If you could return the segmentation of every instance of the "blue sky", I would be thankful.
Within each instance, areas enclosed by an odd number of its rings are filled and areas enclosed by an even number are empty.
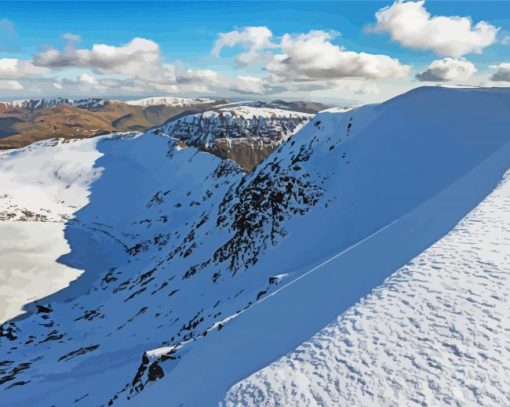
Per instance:
[[[421,84],[415,78],[416,74],[425,71],[431,62],[451,57],[431,46],[422,49],[406,46],[400,41],[392,40],[392,31],[367,32],[367,27],[376,23],[375,12],[392,5],[392,1],[326,1],[259,2],[251,1],[217,2],[210,1],[172,2],[77,2],[4,2],[0,6],[0,59],[31,61],[38,52],[49,49],[64,50],[70,42],[62,39],[62,34],[71,33],[80,38],[71,45],[76,49],[90,50],[96,43],[118,47],[127,44],[135,38],[147,39],[157,44],[161,63],[171,64],[181,71],[213,71],[222,77],[222,84],[207,90],[205,86],[180,86],[155,88],[150,84],[144,90],[144,81],[136,74],[130,75],[139,81],[130,92],[123,90],[118,86],[92,85],[93,81],[122,80],[125,86],[130,76],[122,68],[109,72],[91,64],[70,62],[68,66],[46,66],[47,71],[36,75],[20,74],[3,78],[0,63],[0,81],[11,81],[0,87],[0,97],[35,96],[49,93],[70,96],[88,95],[93,93],[120,96],[173,93],[243,95],[248,92],[236,92],[237,87],[228,83],[240,76],[272,81],[270,85],[257,87],[255,94],[265,97],[281,94],[290,98],[306,95],[325,100],[335,98],[335,87],[345,90],[345,101],[378,99]],[[272,33],[271,42],[276,46],[285,34],[297,36],[314,30],[334,34],[324,41],[347,51],[388,56],[411,68],[405,78],[356,76],[346,77],[329,72],[326,83],[319,87],[320,78],[305,78],[309,88],[297,84],[302,78],[268,78],[267,64],[272,55],[285,54],[280,47],[270,47],[259,51],[264,57],[242,67],[235,63],[235,57],[247,49],[245,43],[223,46],[219,56],[213,56],[211,52],[220,34],[235,31],[242,32],[245,27],[266,27]],[[490,79],[496,66],[510,61],[510,2],[500,1],[428,1],[422,6],[431,17],[446,16],[470,17],[474,25],[482,20],[499,30],[494,41],[481,49],[450,56],[459,60],[476,65],[476,73],[469,78],[471,84],[483,84]],[[369,91],[367,96],[354,89],[360,81],[379,91]],[[91,87],[79,86],[77,78],[84,73]],[[187,77],[176,80],[188,84],[199,79]],[[445,79],[434,74],[433,79]],[[57,77],[59,84],[52,82]]]

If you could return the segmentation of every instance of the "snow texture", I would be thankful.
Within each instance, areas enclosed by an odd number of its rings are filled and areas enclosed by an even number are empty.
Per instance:
[[[215,103],[215,99],[203,98],[186,98],[166,96],[162,96],[158,97],[152,97],[134,100],[127,101],[126,103],[132,105],[143,106],[164,105],[174,107],[184,107],[197,105],[204,104],[208,104]]]
[[[226,406],[408,406],[441,405],[474,406],[510,406],[510,176],[496,190],[445,237],[400,269],[336,320],[286,356],[237,384],[230,390],[225,402]]]
[[[99,98],[83,98],[79,99],[59,98],[44,98],[40,99],[22,99],[9,102],[0,102],[0,107],[7,109],[18,108],[30,110],[32,111],[40,109],[51,108],[60,105],[69,105],[80,108],[87,109],[99,109],[110,103],[117,103],[113,100],[107,100]]]

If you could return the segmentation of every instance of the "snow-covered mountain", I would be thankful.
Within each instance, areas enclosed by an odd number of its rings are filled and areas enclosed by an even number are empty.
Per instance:
[[[162,97],[153,97],[127,101],[122,101],[99,98],[80,98],[76,99],[59,97],[53,98],[29,99],[23,99],[5,102],[0,102],[0,111],[16,108],[21,109],[26,109],[32,111],[39,109],[51,108],[60,105],[67,105],[90,110],[98,109],[110,104],[125,104],[144,107],[155,106],[166,106],[176,108],[196,107],[201,105],[210,106],[220,103],[225,103],[227,100],[219,100],[203,98]]]
[[[27,99],[17,100],[10,102],[0,102],[0,111],[9,110],[14,108],[25,109],[31,111],[49,108],[61,105],[67,105],[84,109],[92,110],[101,108],[110,103],[119,103],[119,102],[98,98],[82,98],[78,99],[62,98],[42,98],[40,99]]]
[[[234,386],[229,392],[225,402],[226,406],[363,406],[396,405],[406,406],[433,405],[506,406],[510,401],[510,340],[506,327],[510,324],[509,304],[510,298],[510,173],[507,173],[501,185],[446,236],[396,272],[332,323],[284,357]]]
[[[4,323],[0,329],[0,388],[2,402],[9,406],[84,405],[156,405],[163,399],[167,405],[208,406],[223,401],[231,386],[298,347],[445,234],[493,190],[510,166],[510,91],[505,89],[467,89],[421,88],[380,104],[348,110],[332,109],[320,113],[247,175],[237,164],[191,146],[184,148],[181,139],[187,132],[171,125],[136,136],[123,135],[68,142],[41,142],[20,150],[0,153],[0,174],[12,184],[7,195],[0,197],[2,212],[17,213],[24,210],[48,216],[26,218],[31,223],[50,219],[66,223],[65,236],[71,250],[59,261],[84,273],[66,289],[27,306],[26,316]],[[11,174],[13,168],[23,168],[22,160],[34,163],[29,176]],[[225,115],[229,120],[250,121],[242,113]],[[79,164],[69,150],[87,152]],[[493,375],[494,363],[485,365],[483,374]],[[495,348],[490,341],[480,337],[483,346]],[[208,128],[202,141],[214,140]],[[61,192],[75,187],[76,194]],[[43,197],[29,201],[27,195]]]
[[[298,131],[311,119],[313,115],[290,110],[286,110],[269,107],[262,103],[253,103],[243,102],[212,109],[205,112],[186,116],[171,121],[160,129],[163,134],[167,134],[182,141],[187,145],[205,149],[223,158],[233,159],[249,171],[292,135]]]
[[[167,105],[163,104],[149,105],[132,105],[119,101],[96,98],[79,99],[56,98],[52,99],[44,99],[22,100],[0,103],[0,149],[19,148],[40,140],[56,138],[86,138],[118,131],[142,131],[161,125],[171,119],[185,115],[204,111],[226,101],[191,100],[189,104],[183,104]]]
[[[320,103],[315,102],[299,101],[291,101],[275,100],[273,101],[240,101],[232,102],[221,104],[216,107],[221,108],[227,108],[243,106],[249,107],[253,107],[275,109],[281,109],[294,111],[304,113],[316,113],[325,109],[332,107],[331,105],[327,105]]]
[[[147,106],[162,105],[176,107],[185,107],[204,104],[209,104],[211,105],[217,103],[215,99],[203,98],[187,98],[167,96],[160,96],[158,97],[152,97],[146,98],[127,101],[125,103],[132,105],[143,106]]]
[[[220,138],[238,139],[245,138],[265,138],[270,140],[279,141],[285,140],[298,130],[311,119],[312,115],[293,111],[272,108],[256,107],[242,105],[233,107],[214,109],[201,113],[185,116],[176,120],[172,120],[161,129],[163,132],[183,141],[190,145],[200,145],[209,146],[216,140]]]

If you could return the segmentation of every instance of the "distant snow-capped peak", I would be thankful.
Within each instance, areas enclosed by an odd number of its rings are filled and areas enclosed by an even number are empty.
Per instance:
[[[219,138],[228,138],[233,139],[246,138],[250,139],[257,138],[266,138],[280,142],[285,140],[305,125],[314,115],[287,110],[273,108],[234,104],[208,110],[204,112],[185,116],[166,124],[163,128],[163,132],[193,145],[208,145]]]
[[[152,97],[146,98],[127,101],[125,102],[130,105],[143,106],[163,105],[175,107],[182,107],[203,104],[211,104],[215,102],[215,99],[203,98],[187,98],[167,96],[160,96],[158,97]]]
[[[6,102],[1,102],[0,104],[6,107],[20,108],[23,109],[34,110],[54,107],[60,105],[68,105],[80,108],[89,109],[99,108],[104,106],[109,103],[116,102],[100,98],[83,98],[77,99],[56,97],[58,98],[25,99],[23,99]]]

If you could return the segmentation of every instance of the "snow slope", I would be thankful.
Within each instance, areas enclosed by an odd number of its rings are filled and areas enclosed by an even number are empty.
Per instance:
[[[94,163],[102,155],[96,149],[96,139],[64,142],[66,141],[51,140],[39,142],[18,150],[8,150],[0,152],[0,183],[3,191],[0,196],[0,220],[42,220],[55,222],[69,219],[75,211],[84,206],[88,202],[89,186],[101,175],[101,169],[94,167]]]
[[[90,110],[102,108],[109,103],[115,103],[116,101],[107,100],[100,98],[84,98],[80,99],[60,98],[44,98],[40,99],[22,99],[9,102],[0,102],[0,110],[4,109],[17,108],[26,109],[32,111],[39,109],[51,108],[62,104]]]
[[[0,221],[0,324],[21,314],[23,305],[48,295],[68,286],[69,282],[75,279],[83,272],[57,262],[58,258],[69,251],[69,246],[64,237],[65,224],[61,222],[50,222],[32,221],[28,222],[12,221]]]
[[[73,217],[73,213],[88,203],[88,188],[100,176],[101,170],[94,168],[94,162],[102,155],[95,149],[96,139],[68,142],[51,140],[37,143],[23,149],[0,152],[0,183],[2,190],[0,197],[0,323],[21,313],[21,307],[28,302],[44,297],[66,286],[81,274],[81,270],[61,264],[56,261],[62,254],[69,252],[69,246],[64,236],[65,222]]]
[[[102,173],[90,186],[89,204],[78,211],[65,229],[71,252],[60,261],[86,272],[68,288],[28,308],[35,312],[26,318],[9,322],[0,328],[0,390],[7,405],[149,405],[163,399],[170,405],[213,405],[222,400],[231,386],[297,347],[446,233],[493,189],[510,165],[510,91],[503,89],[467,89],[421,88],[379,105],[322,112],[246,176],[237,165],[191,147],[183,148],[160,129],[135,137],[108,138],[95,145],[101,155],[94,165]]]
[[[446,236],[396,272],[332,323],[284,357],[234,386],[230,391],[225,402],[226,406],[276,406],[285,405],[318,406],[456,405],[499,406],[510,405],[510,294],[510,178],[508,174],[500,186]]]

